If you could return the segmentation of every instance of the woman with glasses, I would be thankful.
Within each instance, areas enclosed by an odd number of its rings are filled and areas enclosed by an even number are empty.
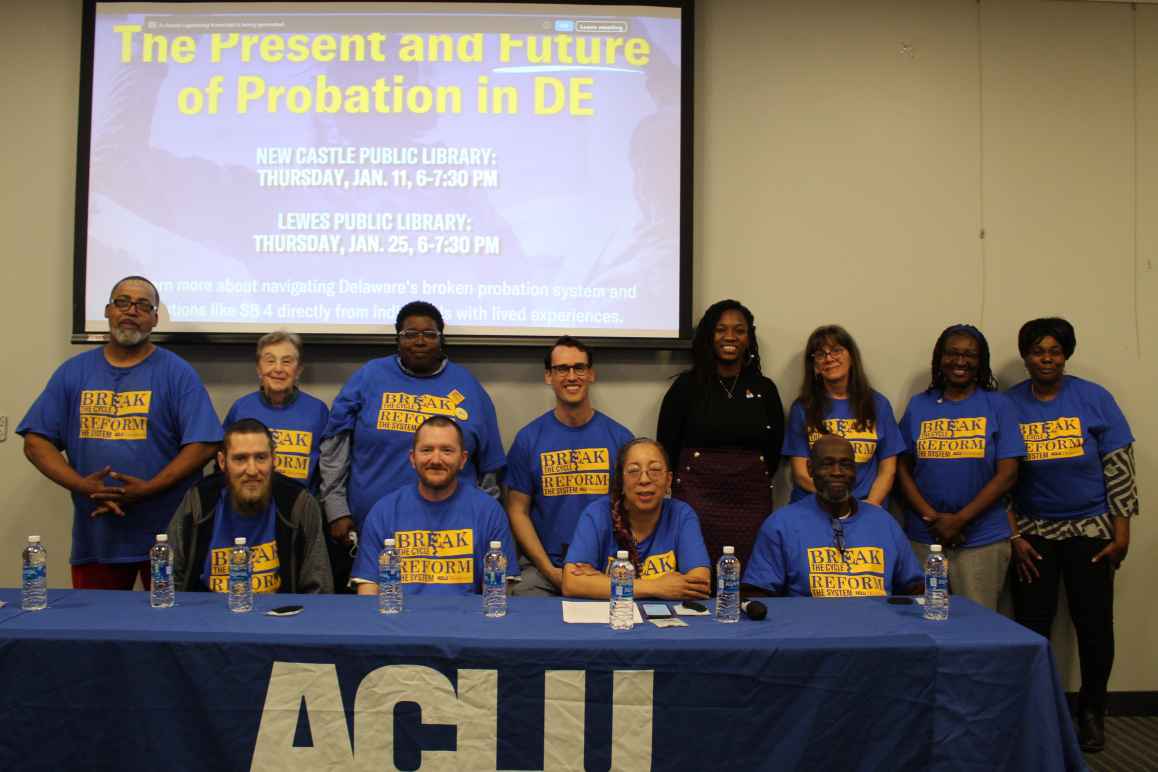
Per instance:
[[[464,368],[448,361],[442,346],[444,321],[440,311],[429,302],[415,301],[402,306],[396,317],[398,353],[371,361],[354,373],[335,399],[321,449],[321,497],[334,539],[350,543],[349,531],[357,530],[373,505],[387,493],[418,480],[408,458],[415,431],[429,415],[443,415],[452,418],[461,427],[468,458],[457,479],[468,484],[479,484],[490,493],[497,494],[497,474],[506,464],[494,406],[483,386]],[[380,549],[382,545],[369,545],[369,549]]]
[[[693,368],[678,375],[664,398],[659,415],[657,436],[670,458],[677,462],[671,495],[688,503],[699,516],[711,560],[718,561],[724,545],[733,545],[742,565],[747,561],[759,527],[772,508],[771,484],[779,463],[784,431],[783,408],[776,385],[762,374],[753,313],[736,300],[723,300],[709,307],[697,326],[692,345]]]
[[[1027,450],[1014,495],[1013,561],[1016,569],[1013,595],[1016,620],[1048,639],[1057,607],[1059,584],[1064,583],[1069,612],[1077,637],[1081,674],[1077,719],[1079,741],[1084,751],[1101,751],[1104,746],[1103,720],[1108,682],[1114,658],[1113,601],[1114,575],[1129,551],[1131,518],[1139,512],[1131,429],[1111,393],[1100,385],[1065,373],[1065,368],[1077,345],[1073,326],[1062,318],[1044,318],[1028,321],[1019,331],[1018,348],[1030,377],[1007,392],[1016,409]]]
[[[921,563],[927,559],[930,543],[940,543],[948,555],[950,591],[996,611],[1010,560],[1010,527],[1004,500],[1016,481],[1019,460],[1026,453],[1013,404],[997,390],[997,382],[991,371],[989,348],[983,333],[971,325],[953,325],[942,332],[933,348],[930,387],[912,398],[899,425],[907,447],[898,464],[898,486],[907,501],[906,530]]]
[[[226,429],[236,421],[248,418],[259,420],[273,431],[277,440],[276,471],[315,491],[318,485],[317,473],[320,441],[329,417],[329,410],[325,403],[299,389],[299,382],[303,369],[301,338],[296,333],[280,330],[266,334],[258,341],[256,354],[259,389],[237,400],[229,410],[223,423]]]
[[[590,504],[581,515],[567,551],[563,575],[563,592],[565,596],[604,599],[609,597],[610,579],[605,571],[618,550],[626,550],[636,573],[634,592],[636,598],[703,599],[709,596],[710,570],[708,557],[695,512],[684,502],[666,497],[673,478],[665,452],[656,441],[637,437],[620,450],[610,485],[609,495]]]
[[[852,494],[857,498],[882,507],[893,485],[897,456],[905,447],[888,399],[871,388],[856,342],[844,328],[836,325],[818,327],[809,337],[804,350],[803,380],[799,396],[790,409],[782,454],[789,458],[794,486],[790,501],[795,502],[816,491],[816,486],[808,471],[809,450],[818,437],[825,434],[841,435],[850,441],[855,452],[856,483]]]

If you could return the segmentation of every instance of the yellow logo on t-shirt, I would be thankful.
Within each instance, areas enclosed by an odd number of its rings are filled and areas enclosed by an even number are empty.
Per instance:
[[[885,559],[884,549],[877,547],[849,547],[842,552],[833,547],[817,547],[807,549],[810,594],[814,597],[845,597],[878,596],[886,594],[884,581]]]
[[[412,433],[431,415],[441,415],[451,417],[459,421],[469,420],[469,413],[461,405],[467,398],[456,389],[444,397],[430,394],[414,395],[403,392],[383,392],[377,423],[378,430]]]
[[[876,451],[878,439],[875,426],[870,422],[867,429],[857,429],[855,419],[839,419],[831,418],[824,421],[825,428],[828,433],[837,435],[848,439],[853,446],[855,457],[855,463],[860,464],[869,463]],[[810,449],[821,435],[814,430],[809,430],[808,443]]]
[[[1038,461],[1082,456],[1084,452],[1084,440],[1081,422],[1079,417],[1060,417],[1050,421],[1020,423],[1020,430],[1027,447],[1026,461]]]
[[[289,477],[303,480],[308,478],[313,433],[309,431],[272,428],[276,443],[275,454],[275,468],[277,472]]]
[[[674,549],[665,552],[652,555],[644,559],[638,573],[640,578],[653,578],[661,576],[667,573],[677,571],[676,555]],[[603,572],[609,574],[611,565],[616,558],[609,555]]]
[[[425,530],[395,531],[394,538],[402,558],[401,565],[403,583],[433,584],[474,584],[474,561],[473,530],[469,528],[447,530]]]
[[[109,390],[84,390],[80,392],[79,411],[79,438],[84,439],[117,440],[143,440],[147,438],[149,409],[151,402],[151,390],[116,392]]]
[[[602,495],[608,493],[610,461],[608,448],[580,448],[551,451],[540,453],[541,475],[541,488],[544,496],[556,496],[586,494]]]
[[[945,418],[922,421],[920,434],[917,444],[917,458],[938,459],[985,458],[987,435],[987,417],[981,416],[965,418]]]
[[[252,573],[251,584],[255,593],[277,593],[280,587],[281,579],[279,571],[280,565],[276,542],[275,540],[251,547],[251,567]],[[214,592],[228,593],[230,555],[233,545],[211,549],[210,563],[209,589]]]

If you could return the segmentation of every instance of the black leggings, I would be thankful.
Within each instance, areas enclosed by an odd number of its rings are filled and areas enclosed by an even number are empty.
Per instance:
[[[1107,688],[1114,657],[1113,606],[1113,582],[1115,570],[1106,558],[1091,564],[1091,559],[1110,542],[1105,540],[1077,537],[1061,540],[1049,540],[1027,534],[1026,539],[1042,557],[1036,564],[1041,577],[1029,583],[1019,581],[1015,561],[1011,564],[1015,617],[1018,622],[1048,639],[1057,608],[1059,581],[1064,581],[1067,602],[1077,638],[1081,677],[1080,701],[1082,705],[1100,713],[1104,712]]]

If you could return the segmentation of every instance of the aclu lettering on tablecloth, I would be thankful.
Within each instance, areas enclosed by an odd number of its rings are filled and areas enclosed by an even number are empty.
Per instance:
[[[355,694],[353,732],[357,742],[351,742],[335,664],[329,664],[278,662],[273,663],[250,770],[327,769],[381,770],[394,768],[394,709],[400,702],[415,702],[420,708],[423,723],[456,726],[456,750],[421,750],[421,769],[497,769],[498,727],[498,670],[457,670],[457,691],[447,676],[433,668],[416,665],[390,665],[373,670],[362,679]],[[652,762],[654,670],[613,672],[611,768],[621,770],[650,770]],[[586,672],[581,670],[544,671],[544,769],[583,768],[586,700]],[[305,709],[312,746],[293,746],[301,710]]]

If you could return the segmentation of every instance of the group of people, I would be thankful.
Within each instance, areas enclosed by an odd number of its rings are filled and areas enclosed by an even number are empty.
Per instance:
[[[512,594],[608,598],[607,566],[618,549],[629,551],[639,598],[704,599],[711,595],[714,564],[727,544],[741,558],[745,594],[847,597],[920,593],[929,544],[941,544],[949,557],[951,591],[993,609],[1010,574],[1017,620],[1048,638],[1062,584],[1077,633],[1082,679],[1077,727],[1084,749],[1102,748],[1106,689],[1113,658],[1113,578],[1129,547],[1129,520],[1139,512],[1130,427],[1107,389],[1064,372],[1077,344],[1073,327],[1061,318],[1034,319],[1022,326],[1017,343],[1030,378],[1002,393],[991,371],[988,342],[976,327],[955,324],[941,333],[933,347],[929,387],[911,398],[898,424],[888,400],[872,388],[860,351],[850,333],[834,324],[814,330],[803,350],[801,387],[786,416],[777,386],[762,373],[753,314],[734,299],[711,305],[696,328],[690,369],[676,376],[662,402],[655,440],[639,438],[593,405],[594,351],[574,337],[562,336],[544,354],[544,380],[556,397],[553,408],[521,429],[505,453],[493,403],[480,382],[446,356],[440,310],[425,301],[408,302],[396,315],[397,353],[371,361],[354,373],[330,406],[300,390],[302,340],[289,331],[266,334],[257,346],[258,390],[238,400],[221,423],[193,367],[149,340],[161,299],[151,281],[134,275],[115,284],[106,307],[109,341],[62,364],[19,425],[27,457],[44,475],[73,493],[72,580],[77,588],[124,589],[149,582],[147,554],[155,533],[169,533],[178,590],[225,591],[232,538],[245,535],[254,555],[254,589],[266,592],[377,592],[377,556],[385,538],[395,539],[407,592],[478,593],[488,542],[503,543]],[[782,456],[790,461],[791,503],[773,513],[772,486]],[[892,495],[903,514],[903,528],[886,508]]]

